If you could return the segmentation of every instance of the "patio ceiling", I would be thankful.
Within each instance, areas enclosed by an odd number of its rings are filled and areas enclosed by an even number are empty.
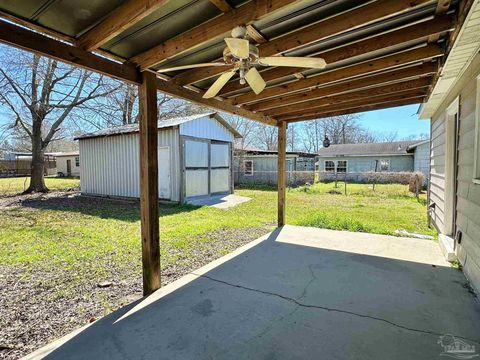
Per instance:
[[[8,21],[0,21],[0,41],[107,74],[134,83],[140,83],[142,70],[157,72],[161,68],[220,60],[225,46],[224,39],[236,25],[247,25],[250,41],[257,46],[262,56],[320,56],[329,64],[322,70],[285,67],[263,67],[259,69],[268,86],[258,96],[234,77],[214,99],[202,99],[203,93],[226,68],[211,67],[158,74],[157,89],[166,93],[254,120],[274,125],[281,121],[291,122],[423,102],[427,99],[438,74],[472,0],[377,0],[373,1],[331,0],[249,0],[177,0],[113,0],[97,1],[81,0],[73,2],[54,0],[0,0],[0,15]]]

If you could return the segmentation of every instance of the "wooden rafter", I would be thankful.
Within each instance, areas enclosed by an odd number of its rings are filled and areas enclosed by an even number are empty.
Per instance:
[[[427,39],[430,35],[439,33],[453,29],[453,19],[449,16],[439,16],[439,17],[417,24],[406,27],[350,44],[338,47],[329,51],[324,51],[314,55],[324,58],[328,65],[330,64],[357,56],[416,40]],[[261,72],[262,76],[265,81],[269,81],[295,74],[305,70],[305,68],[298,68],[279,67],[275,68],[270,68]],[[237,81],[233,81],[224,86],[220,94],[226,94],[247,87],[246,85],[242,85]]]
[[[282,95],[293,92],[309,88],[315,88],[324,84],[374,72],[388,69],[393,67],[430,59],[443,55],[443,49],[436,45],[428,45],[421,47],[387,56],[362,63],[349,66],[333,71],[323,72],[318,75],[279,86],[273,86],[266,89],[260,94],[249,93],[232,98],[233,104],[243,104]]]
[[[416,98],[412,99],[402,100],[384,103],[376,104],[371,104],[348,109],[337,110],[328,112],[320,112],[313,115],[306,116],[308,115],[290,119],[279,119],[279,121],[294,122],[304,121],[324,118],[342,115],[352,114],[357,113],[394,107],[407,105],[418,104],[422,102],[422,98]]]
[[[298,0],[278,0],[274,1],[268,0],[253,0],[243,5],[179,35],[140,54],[132,58],[133,62],[140,65],[142,69],[148,68],[165,60],[173,56],[177,56],[191,49],[197,48],[211,40],[223,36],[236,26],[243,24],[248,24],[256,20],[260,19],[293,3]]]
[[[262,44],[267,42],[268,41],[260,31],[255,28],[256,27],[251,24],[246,27],[248,35],[258,44]]]
[[[142,81],[141,74],[135,66],[127,63],[118,63],[85,51],[81,49],[42,35],[0,20],[0,41],[25,50],[30,51],[68,63],[110,76],[114,77],[120,80],[141,85]],[[203,99],[200,93],[185,88],[159,79],[157,83],[159,90],[171,95],[179,97],[207,107],[219,109],[226,112],[271,125],[276,125],[276,120],[260,113],[254,113],[246,109],[242,109],[233,105],[227,101],[222,101],[215,99]]]
[[[234,8],[225,0],[208,0],[220,10],[225,13],[228,12]]]
[[[427,95],[427,89],[425,88],[410,89],[393,93],[389,93],[369,96],[370,97],[351,97],[349,100],[348,96],[341,98],[342,101],[327,103],[320,103],[317,105],[306,108],[301,110],[288,112],[277,116],[278,119],[283,119],[287,117],[294,117],[312,114],[319,112],[331,111],[351,108],[371,104],[385,103],[385,102],[405,100],[413,98],[424,97]]]
[[[280,54],[312,43],[349,30],[353,29],[408,10],[428,2],[428,0],[379,0],[328,18],[309,26],[279,37],[259,46],[259,51],[262,56],[271,56]],[[174,80],[180,85],[191,84],[218,75],[225,70],[217,68],[210,68],[191,70],[178,75]]]
[[[157,82],[157,89],[169,95],[191,101],[210,108],[219,110],[260,122],[271,125],[277,125],[277,121],[272,117],[263,115],[262,113],[255,113],[237,106],[233,106],[230,102],[218,100],[214,98],[208,99],[202,98],[202,93],[198,93],[175,84],[171,82],[165,81],[158,79]]]
[[[114,10],[103,20],[83,35],[78,38],[77,42],[77,46],[88,51],[91,51],[100,47],[114,37],[149,15],[156,10],[167,3],[170,0],[128,0]]]
[[[243,107],[253,111],[264,111],[270,109],[278,108],[321,98],[328,96],[334,95],[366,88],[366,87],[383,85],[432,75],[437,71],[437,67],[435,63],[425,63],[425,64],[398,69],[393,70],[383,73],[346,81],[337,84],[327,85],[316,89],[294,94],[289,94]]]
[[[359,99],[364,99],[377,96],[392,94],[398,94],[418,89],[424,89],[430,86],[431,78],[425,77],[424,78],[391,84],[354,91],[307,101],[291,105],[268,110],[263,113],[272,116],[277,116],[316,108],[323,106],[337,104]]]

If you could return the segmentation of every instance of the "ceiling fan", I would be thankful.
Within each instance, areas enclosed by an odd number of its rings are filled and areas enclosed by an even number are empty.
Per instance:
[[[225,38],[226,47],[223,52],[223,62],[203,63],[160,69],[160,73],[195,68],[217,66],[231,66],[231,70],[222,74],[218,78],[203,95],[203,98],[214,98],[238,70],[241,84],[247,83],[257,95],[264,90],[266,84],[260,73],[253,65],[257,64],[263,66],[274,66],[297,67],[323,69],[326,65],[324,58],[274,56],[272,57],[260,57],[258,48],[250,43],[246,38],[247,31],[244,26],[238,26],[231,31],[232,38]]]

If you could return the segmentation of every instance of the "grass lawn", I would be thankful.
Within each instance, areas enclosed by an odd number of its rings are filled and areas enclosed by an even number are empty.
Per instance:
[[[22,192],[28,188],[30,179],[29,177],[17,177],[15,178],[0,178],[0,196],[11,195],[17,194]],[[79,179],[71,178],[45,177],[47,187],[51,190],[63,190],[71,188],[79,187]]]
[[[101,316],[132,300],[131,295],[141,296],[141,256],[139,208],[137,203],[86,198],[73,191],[62,195],[23,199],[20,205],[3,207],[0,211],[0,288],[9,289],[0,296],[0,329],[0,345],[7,345],[9,353],[14,357],[24,354],[94,318]],[[237,194],[254,199],[229,210],[185,205],[160,205],[162,281],[169,282],[198,267],[274,229],[276,222],[276,192],[273,188],[236,189]],[[287,223],[291,224],[387,234],[393,234],[398,229],[435,235],[426,225],[425,195],[418,201],[409,192],[406,185],[378,185],[375,192],[367,185],[347,185],[348,196],[343,195],[343,185],[336,189],[333,183],[289,189],[287,193]],[[11,196],[24,189],[24,179],[0,179],[0,194]],[[78,188],[78,179],[47,178],[47,187],[55,190]],[[96,287],[100,281],[110,281],[114,284],[107,288]]]

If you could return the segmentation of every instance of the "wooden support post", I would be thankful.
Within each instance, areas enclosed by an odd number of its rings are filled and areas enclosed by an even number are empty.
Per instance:
[[[141,216],[142,257],[143,275],[143,287],[144,295],[148,295],[161,287],[160,274],[159,226],[158,195],[158,154],[157,135],[158,131],[157,120],[157,93],[156,78],[155,74],[145,71],[142,75],[142,83],[139,90],[139,100],[141,117],[139,126],[140,132],[140,194]]]
[[[286,188],[286,136],[287,122],[279,122],[278,129],[278,163],[277,170],[278,204],[278,227],[285,225],[285,210]]]

